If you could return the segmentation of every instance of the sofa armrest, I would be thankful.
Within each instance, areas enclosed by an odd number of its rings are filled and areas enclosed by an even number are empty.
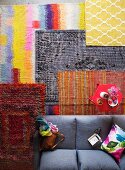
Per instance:
[[[40,160],[40,152],[39,148],[40,140],[39,132],[40,131],[36,130],[34,135],[33,138],[33,146],[34,158],[33,162],[34,160],[33,164],[34,162],[34,170],[39,170]]]

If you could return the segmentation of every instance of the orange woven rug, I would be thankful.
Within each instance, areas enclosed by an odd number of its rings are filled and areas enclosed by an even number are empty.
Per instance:
[[[124,84],[125,78],[125,72],[113,71],[61,71],[63,72],[58,72],[58,82],[59,98],[60,114],[68,114],[66,115],[73,114],[100,114],[94,105],[93,105],[89,99],[89,97],[93,95],[94,91],[95,91],[98,84],[114,84],[118,86],[121,90],[122,93],[125,94]],[[124,102],[125,104],[125,99],[123,98],[122,104],[118,107],[117,114],[124,114],[125,112],[125,107]],[[105,114],[107,113],[102,113]]]

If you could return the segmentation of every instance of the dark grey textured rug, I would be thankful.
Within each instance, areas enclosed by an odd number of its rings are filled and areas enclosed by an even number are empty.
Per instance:
[[[75,30],[77,31],[45,31],[47,32],[41,31],[36,31],[36,81],[39,82],[45,82],[47,85],[47,94],[46,101],[49,102],[56,102],[58,101],[57,80],[56,76],[58,71],[61,70],[71,70],[75,68],[75,63],[77,63],[81,61],[84,57],[85,43],[85,35],[83,31],[79,31]]]
[[[63,70],[61,71],[68,70],[125,70],[125,47],[86,47],[85,38],[85,31],[75,30],[53,31],[45,31],[37,30],[35,34],[36,44],[35,43],[36,49],[36,67],[35,72],[36,82],[40,83],[44,82],[47,86],[46,102],[54,104],[54,103],[58,102],[57,78],[57,72]]]

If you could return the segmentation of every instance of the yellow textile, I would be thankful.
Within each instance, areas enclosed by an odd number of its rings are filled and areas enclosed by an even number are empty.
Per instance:
[[[80,29],[83,30],[85,29],[85,4],[84,3],[80,3],[79,5],[80,9],[80,22],[79,20]],[[84,21],[84,22],[83,23],[83,21]]]
[[[20,70],[20,82],[25,83],[25,77],[26,69],[27,69],[24,64],[25,64],[25,38],[24,38],[26,35],[26,6],[24,5],[19,6],[15,5],[14,7],[13,5],[14,12],[15,10],[13,21],[14,36],[13,37],[13,51],[14,55],[13,62],[13,67],[15,68],[19,68]]]
[[[6,35],[2,35],[1,33],[0,38],[0,44],[1,46],[5,46],[7,43],[7,36]]]
[[[101,46],[125,46],[125,1],[123,0],[86,0],[85,5],[85,11],[86,31],[86,45]]]

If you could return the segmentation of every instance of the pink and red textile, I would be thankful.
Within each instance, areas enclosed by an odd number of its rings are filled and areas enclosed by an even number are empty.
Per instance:
[[[117,107],[118,107],[122,100],[122,94],[119,89],[119,88],[115,86],[117,85],[110,84],[105,84],[101,85],[98,85],[96,90],[93,96],[90,97],[90,100],[96,105],[100,112],[112,112],[110,111],[116,112]]]

